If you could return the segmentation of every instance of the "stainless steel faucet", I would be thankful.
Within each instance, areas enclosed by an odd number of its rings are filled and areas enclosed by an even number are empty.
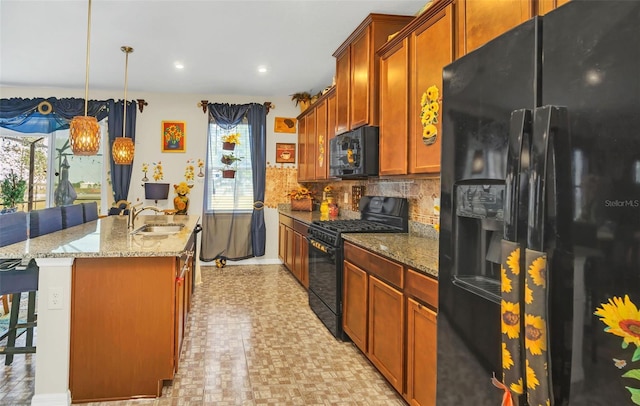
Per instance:
[[[136,210],[136,206],[131,206],[128,217],[128,228],[131,229],[133,228],[135,220],[140,213],[146,210],[152,210],[156,212],[157,213],[164,213],[164,210],[155,206],[146,206]]]

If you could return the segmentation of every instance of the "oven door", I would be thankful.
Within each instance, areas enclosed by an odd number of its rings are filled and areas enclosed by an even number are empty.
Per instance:
[[[332,247],[311,237],[307,237],[309,244],[309,262],[308,266],[309,274],[309,303],[311,308],[334,336],[341,338],[342,336],[341,314],[342,286],[342,252],[341,248]]]

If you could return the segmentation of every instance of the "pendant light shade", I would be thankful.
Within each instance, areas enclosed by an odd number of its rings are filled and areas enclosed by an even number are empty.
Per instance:
[[[96,155],[100,147],[100,128],[95,117],[90,117],[87,115],[88,109],[88,94],[89,72],[90,48],[91,9],[91,0],[88,0],[88,11],[87,43],[86,56],[85,98],[84,116],[74,116],[70,123],[70,131],[69,140],[72,151],[74,155],[83,155],[81,156]]]
[[[124,107],[123,122],[122,137],[116,138],[112,147],[112,154],[115,164],[124,165],[131,165],[134,157],[134,144],[131,138],[126,137],[127,95],[127,89],[128,79],[127,75],[128,71],[128,59],[129,53],[133,52],[133,48],[126,46],[122,46],[121,49],[125,54],[125,81],[124,90],[123,109]]]

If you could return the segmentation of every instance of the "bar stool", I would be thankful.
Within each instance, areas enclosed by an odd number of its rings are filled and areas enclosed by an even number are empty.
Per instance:
[[[56,231],[62,230],[62,211],[60,207],[53,207],[44,209],[32,211],[29,214],[29,238],[33,238]]]
[[[84,215],[84,221],[85,223],[91,221],[97,220],[99,216],[98,213],[97,203],[95,202],[87,202],[82,204]]]
[[[67,229],[67,228],[82,224],[84,221],[84,212],[83,208],[81,204],[73,205],[61,206],[62,220],[62,225],[63,229]]]
[[[5,365],[10,365],[15,354],[35,353],[36,348],[33,344],[34,330],[37,324],[37,317],[35,313],[36,292],[38,288],[38,278],[39,270],[33,259],[24,267],[20,259],[5,260],[0,263],[0,295],[12,294],[9,326],[6,332],[2,333],[0,339],[7,338],[7,344],[4,348],[0,347],[0,354],[5,354]],[[10,245],[27,239],[27,214],[22,212],[0,215],[0,246]],[[22,293],[29,292],[27,314],[27,321],[22,323],[18,320]],[[25,329],[27,333],[25,347],[16,347],[16,338],[24,332],[19,333],[19,329]]]

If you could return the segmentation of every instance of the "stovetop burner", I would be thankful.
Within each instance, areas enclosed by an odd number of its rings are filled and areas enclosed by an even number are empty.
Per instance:
[[[390,232],[408,232],[408,209],[406,199],[386,197],[366,196],[361,199],[360,203],[361,219],[339,220],[331,220],[313,221],[309,229],[309,236],[319,241],[332,246],[337,247],[341,247],[341,233],[355,233],[360,232],[367,233]]]

